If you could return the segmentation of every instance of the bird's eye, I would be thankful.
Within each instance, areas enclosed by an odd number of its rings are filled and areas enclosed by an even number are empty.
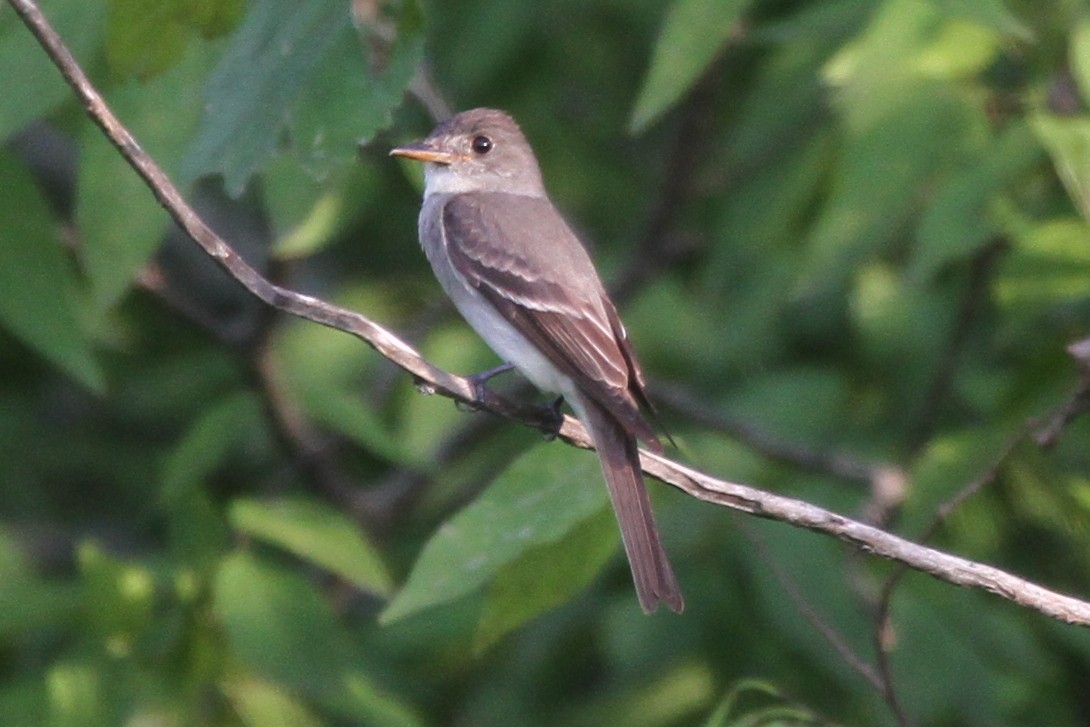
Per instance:
[[[473,151],[479,155],[483,155],[491,151],[494,145],[492,140],[488,137],[483,135],[479,135],[472,140],[471,147]]]

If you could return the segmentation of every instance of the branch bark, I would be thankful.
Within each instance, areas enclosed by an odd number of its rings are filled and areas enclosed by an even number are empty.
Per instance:
[[[8,0],[54,62],[93,120],[145,182],[176,223],[231,276],[262,301],[285,312],[353,335],[414,376],[423,391],[438,394],[545,431],[555,430],[555,421],[547,409],[517,404],[488,389],[478,390],[469,380],[434,367],[395,334],[360,314],[275,285],[250,266],[197,215],[168,177],[115,116],[33,0]],[[641,452],[645,473],[704,501],[835,537],[858,549],[875,554],[956,585],[984,590],[1067,623],[1090,627],[1090,603],[1048,589],[994,567],[929,548],[808,503],[717,478],[653,453]],[[559,432],[560,438],[572,445],[590,449],[589,437],[577,420],[565,416]]]

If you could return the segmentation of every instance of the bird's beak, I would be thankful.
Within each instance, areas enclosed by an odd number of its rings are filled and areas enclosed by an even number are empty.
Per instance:
[[[429,162],[444,165],[448,165],[458,159],[458,155],[437,149],[425,141],[421,141],[392,149],[389,153],[392,156],[398,156],[424,162]]]

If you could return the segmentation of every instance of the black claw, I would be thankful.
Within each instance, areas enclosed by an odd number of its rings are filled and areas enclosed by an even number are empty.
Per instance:
[[[561,408],[564,403],[564,397],[560,396],[546,407],[550,415],[550,419],[543,430],[543,434],[546,441],[554,441],[558,436],[564,420],[564,416]]]

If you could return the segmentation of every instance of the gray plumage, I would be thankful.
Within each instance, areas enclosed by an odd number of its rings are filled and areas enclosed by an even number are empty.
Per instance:
[[[637,439],[659,452],[662,445],[639,408],[646,403],[644,377],[625,329],[584,247],[548,198],[535,157],[517,124],[505,113],[487,108],[460,113],[439,125],[425,141],[396,149],[391,153],[427,162],[425,198],[419,221],[420,241],[441,285],[468,322],[491,347],[541,389],[562,394],[585,425],[595,445],[618,520],[641,606],[650,613],[661,601],[677,612],[684,608],[680,590],[659,539],[639,463]]]

